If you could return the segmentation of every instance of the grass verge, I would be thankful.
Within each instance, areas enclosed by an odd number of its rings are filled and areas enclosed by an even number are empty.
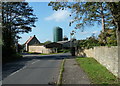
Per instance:
[[[57,54],[61,54],[59,53],[50,53],[48,54],[42,53],[38,55],[48,55]]]
[[[58,54],[62,54],[60,53],[53,53],[45,54],[47,53],[42,53],[38,55],[49,55]]]
[[[22,59],[23,57],[21,54],[17,53],[14,54],[10,56],[5,57],[1,57],[4,58],[2,60],[2,64],[6,64],[7,63],[16,61]]]
[[[62,84],[62,80],[64,69],[65,58],[62,62],[60,69],[59,78],[58,76],[57,86],[60,86]]]
[[[91,58],[87,58],[83,57],[85,58],[79,57],[77,57],[76,60],[82,69],[86,72],[92,83],[93,84],[101,84],[105,85],[114,84],[120,84],[118,81],[117,77],[116,77],[103,66],[96,61],[95,59]]]
[[[50,54],[42,53],[37,53],[33,52],[29,52],[27,53],[32,54],[43,55],[47,55],[58,54],[62,53],[63,52],[57,53],[48,53]]]

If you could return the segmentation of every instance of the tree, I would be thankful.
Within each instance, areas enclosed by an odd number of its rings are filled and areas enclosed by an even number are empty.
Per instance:
[[[53,8],[53,10],[65,9],[69,8],[71,11],[71,15],[69,15],[73,17],[73,19],[70,23],[69,25],[71,26],[72,23],[77,22],[75,29],[83,28],[84,26],[89,25],[94,25],[95,22],[98,22],[99,25],[101,22],[102,26],[103,41],[105,45],[106,41],[106,37],[104,33],[105,32],[105,28],[114,28],[115,26],[115,25],[112,21],[112,17],[111,12],[108,6],[105,2],[78,2],[74,3],[62,2],[52,2],[48,4],[50,5],[48,6],[52,6]]]
[[[88,48],[86,49],[93,48],[95,46],[99,46],[98,40],[94,35],[93,33],[92,36],[89,37],[83,40],[79,40],[79,47],[82,49]]]
[[[76,2],[72,3],[68,2],[51,2],[47,5],[50,6],[52,6],[53,10],[57,11],[58,10],[62,9],[62,10],[66,9],[70,9],[71,11],[71,15],[69,15],[73,17],[73,19],[70,23],[70,25],[75,22],[77,22],[76,27],[74,28],[78,29],[76,28],[81,28],[81,26],[85,26],[86,24],[90,25],[94,25],[92,24],[97,21],[98,23],[102,23],[103,24],[102,28],[103,26],[103,33],[105,29],[106,28],[108,27],[108,23],[109,23],[109,27],[113,27],[114,26],[114,22],[113,24],[111,17],[112,18],[111,14],[110,16],[111,12],[109,9],[108,5],[104,2]],[[111,26],[110,24],[111,22]]]
[[[106,45],[111,46],[116,46],[117,44],[116,33],[116,29],[106,29],[105,33],[104,33],[106,37]],[[101,40],[103,40],[102,31],[98,36],[98,40],[100,45],[104,45],[103,41]]]
[[[11,55],[16,53],[15,49],[15,45],[19,38],[20,38],[19,35],[21,33],[27,33],[31,31],[32,27],[36,27],[35,26],[34,24],[37,18],[33,13],[33,9],[30,7],[29,6],[27,2],[2,2],[2,31],[3,39],[2,37],[3,45],[3,56],[7,57],[6,56],[12,57],[11,56]],[[7,55],[6,53],[7,51]]]
[[[117,28],[116,28],[117,42],[118,46],[120,46],[120,2],[107,2],[108,5],[111,11],[113,18],[113,19],[115,23]]]
[[[43,43],[45,44],[43,45],[51,43],[51,41],[47,41]]]
[[[118,2],[111,2],[113,3],[107,2],[108,6],[109,5],[113,18],[114,21],[117,27],[116,30],[117,39],[118,51],[118,65],[120,65],[120,1]],[[120,78],[120,68],[118,68],[118,77]],[[119,80],[120,82],[120,79],[117,80]]]

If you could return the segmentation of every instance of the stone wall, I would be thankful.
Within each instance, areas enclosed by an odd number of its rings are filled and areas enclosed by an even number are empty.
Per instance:
[[[92,49],[79,50],[79,51],[78,55],[81,56],[91,57],[95,58],[98,62],[104,66],[111,72],[116,76],[118,76],[118,47],[116,46],[109,47],[105,46],[100,46],[102,47],[94,47],[93,49],[91,48]]]
[[[29,51],[27,52],[33,52],[40,53],[44,53],[49,54],[47,53],[52,53],[54,51],[51,49],[46,48],[43,46],[29,46]]]

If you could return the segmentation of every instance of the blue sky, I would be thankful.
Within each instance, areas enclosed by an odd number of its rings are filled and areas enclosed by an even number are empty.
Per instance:
[[[30,35],[31,36],[37,35],[36,36],[39,40],[42,43],[49,40],[52,41],[53,41],[53,28],[58,26],[62,28],[63,30],[63,38],[65,34],[70,40],[70,33],[73,29],[74,31],[74,28],[75,24],[73,24],[70,28],[69,26],[69,22],[71,19],[69,16],[70,12],[69,10],[65,10],[53,11],[51,6],[48,6],[48,2],[29,2],[29,6],[33,7],[34,13],[38,18],[38,21],[35,23],[36,27],[32,29],[32,32],[21,34],[19,35],[22,37],[19,41],[20,45],[21,44],[25,43],[28,38],[29,40]],[[85,39],[87,37],[91,36],[93,32],[94,33],[97,35],[98,35],[101,30],[101,25],[98,26],[96,23],[95,26],[86,26],[83,33],[82,31],[81,33],[81,30],[77,30],[75,36],[75,38],[79,40],[80,39]]]

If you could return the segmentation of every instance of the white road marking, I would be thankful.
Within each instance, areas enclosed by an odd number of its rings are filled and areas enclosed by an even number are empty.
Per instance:
[[[8,76],[8,77],[13,75],[17,73],[18,72],[19,72],[24,69],[28,67],[26,66],[24,66],[24,67],[14,72]],[[37,62],[41,60],[37,60],[37,61],[30,63],[33,64]],[[1,85],[1,81],[0,83]]]
[[[8,76],[8,77],[13,75],[17,73],[18,72],[19,72],[24,69],[28,67],[26,66],[24,66],[24,67],[14,72]],[[33,64],[40,61],[41,60],[38,60],[31,63],[32,64]],[[2,82],[1,80],[0,82],[0,86],[1,86]]]
[[[28,66],[24,66],[24,67],[20,69],[15,72],[14,72],[8,76],[11,76],[20,71],[26,68]]]
[[[41,60],[37,60],[37,61],[30,63],[33,64],[39,62]]]

